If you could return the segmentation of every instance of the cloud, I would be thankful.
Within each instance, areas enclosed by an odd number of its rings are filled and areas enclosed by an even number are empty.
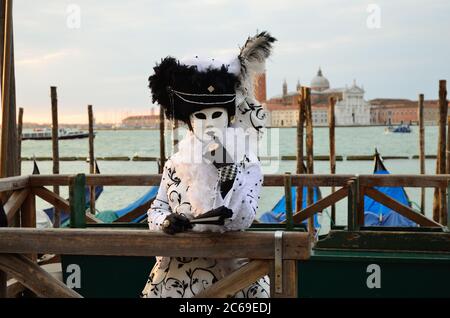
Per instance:
[[[279,0],[181,0],[177,1],[137,0],[126,2],[122,0],[42,0],[38,1],[16,0],[15,4],[14,21],[17,91],[18,104],[27,106],[26,114],[45,112],[49,106],[48,86],[56,85],[60,88],[61,105],[69,109],[85,109],[83,105],[94,104],[99,117],[104,117],[118,109],[145,111],[152,107],[146,80],[158,60],[169,54],[180,58],[194,54],[220,56],[236,55],[247,37],[258,29],[270,31],[278,40],[275,44],[274,54],[267,66],[267,88],[269,96],[280,91],[283,77],[294,84],[300,78],[306,81],[315,75],[319,64],[323,67],[333,86],[341,86],[355,77],[373,85],[366,85],[367,94],[376,97],[401,96],[408,97],[416,95],[416,91],[405,86],[391,85],[380,88],[372,83],[403,83],[411,79],[424,87],[424,93],[435,92],[435,83],[424,79],[438,76],[450,78],[450,65],[447,61],[450,54],[450,42],[442,40],[442,36],[450,27],[450,2],[443,0],[427,2],[416,0],[362,0]],[[67,5],[77,3],[81,9],[81,29],[71,29],[66,26]],[[366,9],[371,2],[381,6],[381,29],[368,29],[366,22],[368,14]],[[67,113],[69,120],[82,120]],[[62,106],[61,115],[66,114]]]
[[[332,38],[326,38],[322,40],[302,41],[284,41],[283,43],[279,43],[276,49],[276,54],[293,54],[302,53],[308,51],[329,49],[338,46],[343,45],[347,45],[355,41],[353,37],[347,36],[337,36]]]
[[[27,57],[18,57],[16,61],[16,65],[20,67],[21,66],[41,67],[45,67],[52,63],[56,62],[79,55],[81,51],[74,49],[62,49],[57,51],[43,54],[29,53]]]

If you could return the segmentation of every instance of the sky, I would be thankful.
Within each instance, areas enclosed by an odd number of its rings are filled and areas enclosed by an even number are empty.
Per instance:
[[[450,1],[446,0],[382,0],[306,0],[168,0],[164,1],[140,0],[127,1],[123,0],[14,0],[14,31],[17,107],[24,107],[24,122],[51,122],[50,101],[50,86],[58,86],[59,122],[64,123],[87,123],[87,105],[92,104],[97,122],[117,122],[127,115],[150,114],[153,107],[147,80],[156,62],[168,55],[180,58],[193,55],[218,56],[237,54],[248,36],[267,29],[277,40],[274,47],[274,53],[266,65],[268,98],[281,93],[283,80],[287,80],[289,91],[294,90],[297,81],[307,86],[320,65],[332,88],[353,84],[353,79],[365,88],[365,99],[382,98],[401,98],[416,99],[419,93],[424,93],[426,99],[437,99],[439,78],[450,80]]]

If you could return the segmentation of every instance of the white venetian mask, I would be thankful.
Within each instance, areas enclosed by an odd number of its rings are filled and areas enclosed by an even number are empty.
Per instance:
[[[226,108],[220,107],[212,107],[195,112],[190,115],[190,121],[194,135],[199,139],[206,142],[210,141],[214,139],[214,137],[221,139],[228,125],[228,113]]]

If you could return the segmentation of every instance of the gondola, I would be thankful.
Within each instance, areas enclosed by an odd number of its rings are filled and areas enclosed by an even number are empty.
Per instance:
[[[105,223],[120,222],[138,223],[145,222],[147,216],[147,212],[156,196],[158,192],[159,188],[158,186],[152,186],[148,191],[136,200],[129,204],[125,207],[121,209],[117,210],[111,210],[103,211],[97,214],[96,217]]]
[[[69,224],[68,225],[70,218],[70,211],[60,211],[60,218],[61,226],[68,226]],[[85,192],[85,196],[86,208],[87,210],[90,206],[90,187],[86,185]],[[55,207],[51,207],[43,210],[51,220],[53,220],[55,211]],[[103,191],[103,186],[101,185],[97,185],[99,186],[95,186],[95,201],[99,198]],[[39,175],[40,171],[38,166],[35,159],[34,161],[33,159],[33,170],[32,174],[35,175]],[[97,163],[95,160],[95,166],[96,174],[100,174],[100,171]]]
[[[401,227],[416,227],[417,224],[387,207],[367,196],[364,196],[364,204],[365,226],[378,226]],[[375,189],[392,198],[402,204],[412,208],[411,201],[403,187],[374,187]],[[380,154],[375,149],[374,162],[374,174],[390,174],[384,164]]]
[[[283,223],[286,219],[286,199],[284,194],[270,211],[263,213],[259,219],[259,223]],[[303,186],[302,191],[302,209],[306,208],[307,206],[308,188]],[[322,198],[322,195],[319,187],[313,187],[313,202],[316,202]],[[296,211],[296,192],[297,187],[291,187],[292,207],[292,211]],[[317,213],[316,213],[314,216],[314,225],[317,230],[320,226]],[[308,221],[306,220],[301,223],[306,225]],[[306,171],[306,168],[304,164],[304,171]]]
[[[286,221],[286,200],[284,194],[271,210],[262,214],[258,221],[261,223],[280,223]],[[302,209],[307,208],[308,187],[303,187],[302,205]],[[295,211],[296,207],[296,187],[291,187],[292,207],[292,211]],[[313,201],[315,202],[321,199],[322,197],[320,189],[318,187],[314,187],[314,194]],[[314,227],[319,229],[320,225],[317,214],[315,214],[314,219]],[[302,223],[307,224],[307,219]]]

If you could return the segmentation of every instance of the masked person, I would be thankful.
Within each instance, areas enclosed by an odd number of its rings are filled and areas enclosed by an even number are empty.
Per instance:
[[[168,119],[184,121],[189,128],[187,135],[178,143],[178,151],[169,158],[164,167],[158,194],[148,212],[148,221],[150,230],[174,234],[187,231],[212,231],[219,232],[243,230],[251,226],[256,214],[259,196],[263,181],[260,163],[256,155],[255,144],[264,126],[265,116],[263,109],[255,99],[253,83],[256,75],[264,71],[265,60],[270,56],[275,39],[268,32],[262,32],[253,37],[249,37],[237,56],[225,62],[214,59],[203,59],[198,56],[180,61],[172,57],[167,57],[154,67],[154,74],[149,77],[149,86],[152,92],[153,101],[158,103]],[[193,297],[246,263],[246,259],[219,259],[172,257],[157,257],[156,263],[150,273],[149,278],[142,293],[142,297]],[[269,278],[265,276],[238,293],[234,297],[269,297]],[[215,224],[199,224],[192,221],[210,215],[221,221]]]

